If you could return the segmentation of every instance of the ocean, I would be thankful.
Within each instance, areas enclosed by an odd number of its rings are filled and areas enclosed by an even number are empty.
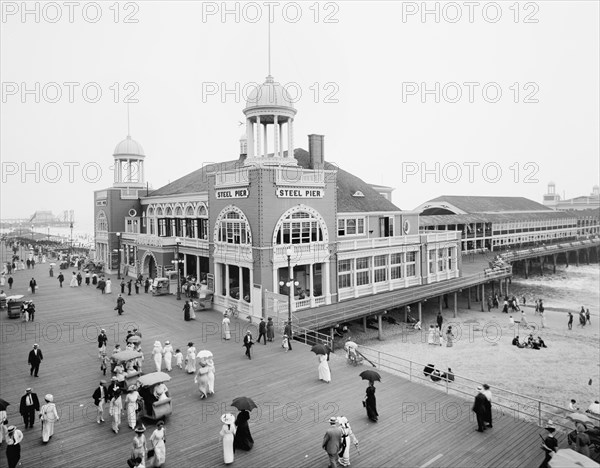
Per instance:
[[[552,270],[545,270],[544,277],[537,273],[526,279],[520,273],[513,278],[509,290],[511,295],[515,295],[520,302],[524,294],[528,304],[532,304],[536,299],[543,299],[544,305],[548,310],[556,310],[578,312],[582,306],[589,309],[592,314],[598,316],[600,309],[600,266],[597,262],[589,265],[583,263],[578,266],[570,264],[568,268],[564,265],[557,265],[556,273],[552,273]]]

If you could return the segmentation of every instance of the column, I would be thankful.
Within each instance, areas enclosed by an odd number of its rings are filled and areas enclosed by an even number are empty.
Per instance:
[[[144,167],[143,162],[141,159],[139,162],[139,182],[143,182],[142,183],[145,181],[144,174]]]
[[[311,307],[314,307],[315,303],[314,302],[314,292],[313,294],[314,288],[313,268],[313,264],[309,264],[309,287],[310,295]]]
[[[183,253],[183,273],[184,277],[187,277],[187,254],[185,253]],[[178,267],[178,265],[175,266]]]
[[[529,269],[529,262],[526,258],[524,261],[525,273],[525,278],[528,279]]]
[[[408,306],[404,306],[404,322],[407,323],[408,321]]]
[[[378,326],[378,340],[382,341],[383,340],[382,325],[382,316],[380,315],[377,316]]]
[[[456,292],[454,292],[454,318],[457,318],[458,306],[457,301],[458,303],[458,293]]]
[[[509,295],[509,279],[507,278],[506,277],[505,282],[506,295]]]
[[[279,293],[279,282],[277,276],[277,270],[276,266],[273,266],[273,292],[275,292]]]
[[[130,181],[132,180],[132,170],[131,159],[127,159],[127,181],[131,182]]]
[[[200,275],[200,256],[197,256],[196,254],[196,278],[198,283],[199,283],[201,278]]]
[[[294,119],[290,117],[288,120],[288,156],[289,158],[293,158],[294,153],[293,142],[293,121]]]
[[[284,153],[283,134],[283,123],[279,123],[279,157],[283,158]]]
[[[279,148],[279,128],[278,117],[276,114],[274,117],[273,129],[274,147],[273,152],[274,150],[274,157],[278,157],[280,155],[278,154]]]
[[[247,118],[246,125],[247,150],[248,154],[246,156],[250,158],[254,156],[254,131],[252,122],[250,118]]]
[[[483,282],[481,285],[481,310],[483,313],[484,309],[485,291],[485,285]]]
[[[243,300],[244,296],[245,296],[243,288],[243,274],[242,267],[238,265],[238,282],[239,300]]]
[[[324,269],[322,281],[324,282],[323,287],[325,295],[325,304],[330,304],[331,302],[330,289],[330,265],[328,261],[324,263]]]
[[[257,145],[256,156],[258,157],[262,157],[262,153],[261,134],[261,129],[260,116],[256,116],[257,122],[256,121],[257,132],[256,130],[257,138]]]
[[[365,315],[362,319],[363,326],[363,330],[366,334],[367,330],[367,318]]]
[[[442,312],[442,308],[443,298],[441,294],[439,297],[438,295],[438,309],[440,313]]]
[[[422,321],[422,301],[419,301],[418,304],[418,316],[419,316],[418,320],[421,321]]]
[[[467,288],[467,305],[468,309],[471,309],[471,287]]]
[[[227,264],[223,264],[223,265],[225,268],[225,289],[226,293],[225,296],[228,297],[230,296],[230,291],[229,272],[229,265]]]
[[[499,284],[499,294],[501,298],[503,295],[502,279],[501,281],[500,279]]]
[[[268,155],[268,133],[267,131],[268,127],[266,123],[264,125],[263,123],[264,131],[264,157],[266,158]]]

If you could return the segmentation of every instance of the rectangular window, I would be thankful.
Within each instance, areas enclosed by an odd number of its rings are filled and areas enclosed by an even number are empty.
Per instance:
[[[348,218],[338,219],[338,236],[365,235],[365,219],[361,217],[359,218]]]
[[[362,272],[357,272],[357,286],[369,284],[370,282],[369,276],[370,277],[369,271],[360,271]]]
[[[374,282],[383,282],[387,280],[387,255],[382,255],[378,256],[375,256],[373,260],[374,264]]]
[[[345,288],[349,288],[353,286],[352,282],[353,272],[352,273],[353,266],[353,262],[352,258],[347,260],[342,260],[338,261],[338,286],[340,289]]]
[[[338,222],[338,236],[345,236],[345,220],[343,219],[339,219]]]
[[[394,253],[396,254],[391,254],[390,259],[390,266],[391,264],[390,272],[392,280],[402,278],[402,266],[404,254],[402,253]]]
[[[416,252],[412,251],[413,252],[407,252],[406,255],[406,276],[408,277],[412,277],[416,276]]]
[[[158,236],[162,237],[166,237],[167,235],[167,220],[168,219],[162,218],[158,220]]]
[[[364,218],[358,218],[357,223],[357,234],[363,234],[365,233],[364,224]]]
[[[435,250],[428,250],[428,261],[429,269],[428,267],[429,274],[434,274],[435,272]]]
[[[357,286],[363,285],[370,284],[370,263],[371,257],[363,257],[356,259],[356,282]]]

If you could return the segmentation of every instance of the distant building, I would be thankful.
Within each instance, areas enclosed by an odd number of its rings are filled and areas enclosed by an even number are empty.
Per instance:
[[[34,213],[24,224],[32,224],[38,227],[41,226],[60,226],[69,225],[69,218],[63,219],[59,217],[54,215],[51,211],[47,211],[39,210]],[[71,210],[71,219],[73,213]]]
[[[600,186],[596,185],[592,188],[592,194],[580,196],[574,198],[561,200],[560,195],[556,191],[556,187],[554,182],[550,182],[548,185],[548,191],[543,197],[543,204],[546,206],[555,210],[577,210],[600,209]]]

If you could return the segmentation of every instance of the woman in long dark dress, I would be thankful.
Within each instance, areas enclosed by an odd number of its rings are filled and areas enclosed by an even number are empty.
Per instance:
[[[252,449],[254,442],[250,432],[248,422],[250,415],[248,411],[242,410],[237,416],[235,423],[236,429],[234,440],[234,451],[237,449],[248,451]]]
[[[372,380],[366,390],[366,409],[368,418],[376,423],[378,419],[378,414],[376,406],[375,388],[374,383]]]

